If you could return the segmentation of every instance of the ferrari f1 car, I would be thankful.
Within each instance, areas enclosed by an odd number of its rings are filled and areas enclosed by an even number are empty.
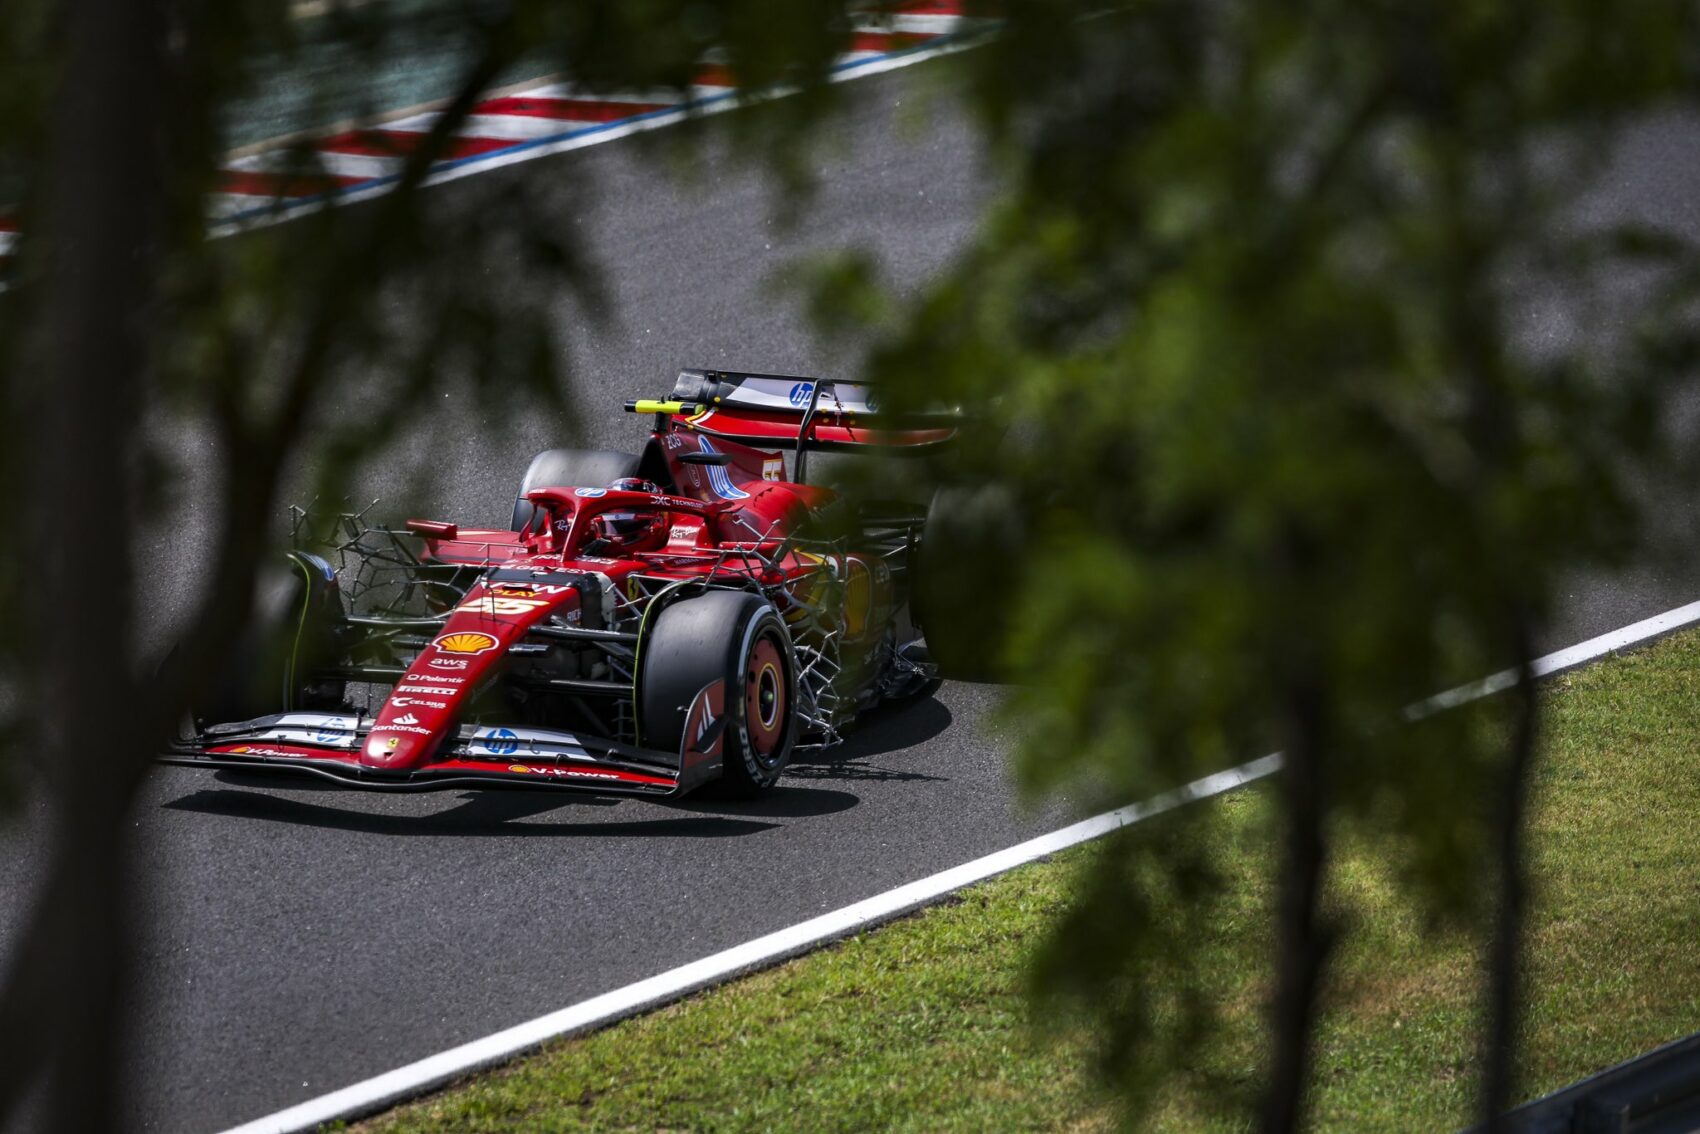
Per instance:
[[[927,523],[927,509],[908,505],[858,505],[806,480],[807,455],[816,450],[926,452],[952,439],[952,414],[881,418],[866,386],[796,377],[686,370],[667,400],[628,402],[626,410],[653,417],[653,431],[638,454],[556,449],[537,454],[520,483],[509,530],[470,530],[451,522],[411,520],[400,530],[376,529],[351,516],[338,517],[335,537],[290,554],[289,574],[262,596],[261,613],[219,688],[210,692],[166,761],[194,767],[292,772],[361,788],[404,789],[522,785],[665,796],[709,786],[742,797],[770,789],[800,746],[831,744],[865,708],[924,688],[934,675],[908,611],[912,577]]]

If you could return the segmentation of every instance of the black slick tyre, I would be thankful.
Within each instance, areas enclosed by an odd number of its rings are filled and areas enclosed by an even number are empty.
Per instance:
[[[527,493],[537,488],[571,487],[604,487],[613,481],[638,475],[640,460],[638,456],[617,451],[597,450],[551,449],[536,454],[522,479],[516,498],[511,523],[511,530],[524,532],[537,516],[537,508],[525,498]]]
[[[787,629],[772,605],[761,597],[744,591],[712,591],[668,605],[658,616],[643,641],[638,706],[641,744],[652,749],[683,751],[687,724],[722,729],[722,778],[704,790],[728,798],[750,798],[771,789],[790,760],[796,744],[796,664]],[[698,698],[712,692],[718,683],[722,713],[717,721],[691,717]]]

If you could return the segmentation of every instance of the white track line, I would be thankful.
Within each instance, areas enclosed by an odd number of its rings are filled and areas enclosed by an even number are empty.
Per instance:
[[[852,24],[859,29],[873,31],[888,31],[911,34],[944,35],[961,30],[972,17],[954,14],[928,15],[898,14],[890,17],[853,19]]]
[[[1627,646],[1640,644],[1659,636],[1700,622],[1700,600],[1662,613],[1533,660],[1529,668],[1534,678],[1543,678],[1598,658]],[[1475,682],[1436,695],[1407,709],[1407,716],[1415,719],[1507,690],[1517,684],[1517,671],[1509,668]]]
[[[225,1134],[293,1134],[332,1121],[362,1116],[422,1093],[476,1069],[496,1064],[553,1039],[585,1032],[666,1003],[739,974],[750,972],[919,908],[957,890],[1197,800],[1213,797],[1273,774],[1281,766],[1278,753],[1203,778],[1150,800],[1105,813],[743,944],[236,1127]],[[1531,668],[1537,676],[1546,676],[1700,622],[1700,602],[1694,602],[1535,660]],[[1433,712],[1500,692],[1516,683],[1516,671],[1507,670],[1412,706],[1413,715]]]
[[[510,92],[511,97],[657,105],[672,105],[685,101],[678,90],[673,88],[659,88],[647,90],[626,90],[607,92],[569,81],[559,81],[537,86],[515,87]]]
[[[522,142],[545,138],[558,137],[569,130],[586,125],[544,117],[513,115],[475,114],[465,116],[455,136],[491,138],[512,142]],[[427,133],[441,116],[441,112],[429,112],[385,124],[383,129],[390,132]]]
[[[265,172],[309,175],[319,172],[364,180],[392,176],[400,172],[405,163],[403,157],[347,154],[324,150],[311,150],[301,153],[280,149],[236,159],[224,164],[223,169],[241,172]],[[209,211],[216,210],[219,204],[215,202]],[[247,207],[254,207],[251,198]]]
[[[366,6],[373,0],[297,0],[289,6],[289,18],[296,20],[305,20],[323,17],[336,10],[351,11]]]

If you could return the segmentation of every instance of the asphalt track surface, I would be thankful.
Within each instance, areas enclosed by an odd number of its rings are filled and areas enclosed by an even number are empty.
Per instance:
[[[181,769],[162,769],[136,810],[135,864],[152,909],[144,936],[143,996],[136,1008],[138,1127],[190,1133],[223,1129],[1012,844],[1079,816],[1066,799],[1033,811],[1020,804],[1008,780],[994,688],[945,682],[933,695],[876,713],[842,750],[798,764],[771,798],[755,805],[661,804],[526,793],[384,795],[240,784]],[[498,178],[588,178],[597,203],[578,207],[607,271],[622,325],[592,332],[564,305],[588,444],[619,447],[641,440],[641,424],[616,409],[622,398],[665,391],[678,365],[713,365],[805,373],[834,369],[794,302],[772,288],[772,270],[799,251],[867,244],[902,285],[916,287],[960,249],[990,189],[969,127],[940,104],[916,121],[910,116],[936,63],[853,83],[854,122],[820,162],[822,193],[797,232],[777,229],[762,174],[713,156],[692,189],[672,182],[620,141],[433,189],[441,209],[478,208]],[[535,420],[505,432],[487,429],[478,405],[446,398],[430,438],[405,442],[361,484],[368,495],[417,496],[400,467],[435,466],[437,515],[486,522],[504,516],[529,455],[562,439],[562,424]],[[1553,646],[1564,646],[1694,598],[1681,572],[1644,571],[1631,578],[1579,583]],[[1689,126],[1675,122],[1630,150],[1617,193],[1680,203],[1700,178]],[[12,936],[37,863],[28,824],[0,838],[0,947]],[[190,495],[188,526],[207,524]],[[175,592],[170,571],[162,572],[163,602]]]

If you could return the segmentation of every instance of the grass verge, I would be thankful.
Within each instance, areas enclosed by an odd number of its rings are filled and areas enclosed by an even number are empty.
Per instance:
[[[950,903],[788,964],[534,1055],[359,1125],[361,1131],[606,1130],[929,1130],[1098,1129],[1114,1125],[1115,1111],[1088,1079],[1088,1047],[1078,1033],[1043,1039],[1033,1026],[1025,988],[1028,959],[1068,900],[1071,881],[1095,850],[1085,847],[973,888]],[[1700,634],[1685,634],[1556,680],[1548,686],[1545,746],[1535,785],[1530,837],[1535,894],[1529,931],[1530,986],[1523,1082],[1525,1096],[1541,1094],[1700,1027]],[[1316,1055],[1313,1113],[1317,1128],[1344,1130],[1456,1130],[1472,1118],[1477,959],[1463,933],[1437,930],[1403,899],[1379,859],[1348,850],[1337,869],[1333,896],[1352,910],[1356,932],[1336,962]],[[1221,1040],[1198,1053],[1220,1080],[1251,1082],[1259,1059],[1268,876],[1247,868],[1203,947],[1223,962],[1211,994],[1228,1023]],[[1267,802],[1257,790],[1197,805],[1220,809],[1226,855],[1267,862]],[[1240,1129],[1242,1121],[1179,1097],[1160,1100],[1151,1123],[1162,1130]]]

